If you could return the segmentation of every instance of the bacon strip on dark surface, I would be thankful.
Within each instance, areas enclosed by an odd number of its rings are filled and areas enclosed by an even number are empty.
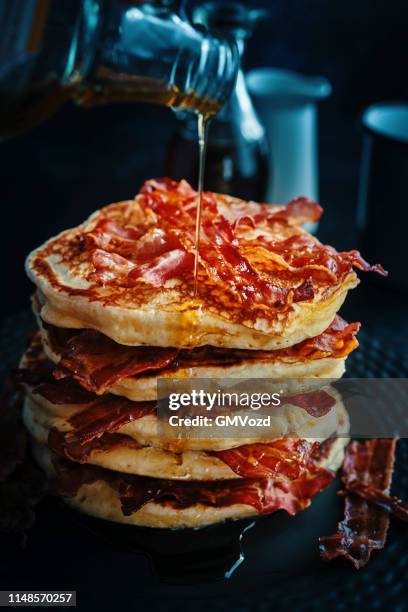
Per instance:
[[[344,483],[348,492],[357,496],[377,506],[397,518],[408,523],[408,503],[395,496],[386,493],[380,489],[368,485],[364,485],[360,483]]]
[[[304,478],[292,481],[277,483],[272,479],[243,479],[220,481],[182,481],[159,479],[122,474],[87,464],[82,465],[57,460],[55,463],[56,475],[52,483],[52,489],[55,494],[65,497],[74,497],[82,485],[100,481],[106,482],[119,495],[124,516],[128,516],[136,512],[147,503],[152,502],[164,504],[176,509],[182,509],[197,504],[213,507],[226,507],[236,504],[252,505],[259,513],[266,514],[282,509],[293,515],[310,505],[311,498],[327,485],[326,479],[321,480]]]
[[[321,557],[325,560],[344,558],[350,561],[357,570],[368,563],[372,552],[383,548],[385,544],[389,525],[389,512],[385,508],[375,504],[356,495],[359,490],[368,492],[369,496],[374,495],[377,490],[388,496],[392,478],[396,441],[392,440],[371,439],[364,442],[354,441],[348,447],[343,467],[343,474],[342,479],[346,487],[344,520],[340,522],[336,534],[319,538]]]
[[[385,478],[390,479],[390,483],[387,489],[381,488],[374,483],[370,482],[364,482],[357,471],[352,469],[343,475],[342,480],[347,492],[356,495],[365,500],[372,503],[396,517],[404,521],[408,521],[408,503],[405,502],[389,493],[389,488],[391,484],[392,474],[392,467],[391,463],[388,469],[391,470],[390,475]],[[395,447],[396,441],[381,440],[385,448],[389,446],[394,450],[391,452],[395,453]]]

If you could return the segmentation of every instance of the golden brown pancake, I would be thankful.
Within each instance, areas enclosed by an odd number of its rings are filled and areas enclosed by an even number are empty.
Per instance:
[[[324,489],[331,480],[330,474],[326,479],[324,472],[320,484],[318,482],[309,493],[310,497],[297,497],[296,493],[288,501],[289,494],[284,492],[287,486],[274,483],[272,479],[258,483],[254,481],[237,480],[203,485],[208,489],[214,488],[223,494],[224,486],[227,492],[225,503],[207,502],[194,501],[194,497],[181,508],[163,500],[148,502],[135,511],[127,509],[125,514],[118,490],[117,482],[120,478],[119,474],[101,471],[96,478],[88,478],[89,482],[79,483],[84,479],[80,472],[91,466],[80,466],[75,473],[79,486],[73,488],[68,496],[63,496],[67,504],[83,513],[110,521],[132,525],[156,528],[197,528],[231,519],[238,519],[272,512],[279,508],[285,508],[289,513],[293,514],[307,507],[312,497],[320,490]],[[322,455],[318,463],[323,469],[337,471],[344,459],[344,448],[347,443],[347,438],[339,438],[331,443],[327,452]],[[33,450],[36,460],[52,479],[55,474],[51,454],[44,445],[34,444]],[[180,483],[182,497],[184,487],[198,487],[197,499],[200,500],[200,489],[204,483]],[[254,497],[254,492],[258,503],[254,505],[249,499]],[[155,479],[149,479],[149,486],[155,486]],[[228,499],[229,487],[235,494]],[[261,494],[256,490],[262,485]],[[207,499],[215,498],[211,494]],[[162,481],[168,486],[169,481]]]
[[[53,366],[47,359],[34,336],[33,343],[21,361],[21,373],[29,404],[37,425],[45,431],[55,428],[62,432],[70,431],[76,428],[91,427],[95,430],[89,415],[93,414],[102,434],[108,428],[116,433],[128,436],[141,446],[150,446],[175,452],[210,450],[222,450],[257,441],[254,437],[206,438],[202,431],[199,437],[166,437],[160,428],[156,410],[156,402],[136,402],[110,394],[99,396],[84,390],[72,379],[55,380],[52,374]],[[273,409],[273,418],[269,430],[271,439],[286,436],[296,436],[304,438],[325,438],[332,434],[337,428],[336,411],[330,409],[336,402],[340,406],[341,400],[334,389],[329,390],[334,399],[326,408],[326,391],[319,392],[319,387],[314,390],[324,396],[313,400],[312,410],[304,406],[304,401],[297,405],[290,401]],[[264,434],[258,441],[266,439]],[[309,387],[311,381],[305,381]],[[45,440],[45,433],[41,441]]]
[[[300,228],[299,224],[316,215],[316,204],[301,199],[290,203],[287,208],[246,203],[227,196],[208,193],[204,199],[197,290],[196,295],[193,275],[194,245],[194,227],[196,194],[186,182],[148,181],[135,199],[108,206],[95,213],[79,227],[65,231],[31,253],[26,262],[27,272],[44,297],[40,316],[47,322],[60,327],[97,330],[121,344],[134,345],[189,347],[208,345],[231,348],[272,350],[293,345],[323,332],[330,324],[344,300],[348,290],[356,286],[358,280],[353,268],[382,270],[377,266],[370,268],[357,252],[337,253]]]
[[[240,478],[239,474],[233,471],[223,459],[223,451],[218,453],[214,448],[219,442],[226,450],[232,442],[237,449],[273,440],[273,436],[269,437],[266,431],[263,438],[240,438],[230,441],[226,438],[219,440],[200,440],[202,446],[209,446],[209,450],[186,450],[175,452],[156,446],[140,445],[131,435],[124,433],[126,426],[88,442],[79,443],[74,427],[65,419],[51,417],[27,396],[24,404],[23,421],[33,439],[40,444],[50,446],[61,456],[74,461],[91,464],[124,473],[160,478],[180,480],[218,480]],[[310,422],[308,441],[324,440],[340,430],[343,436],[347,434],[349,426],[347,414],[340,399],[329,413],[319,418],[309,418]],[[288,407],[286,412],[290,413],[295,407]],[[197,442],[197,438],[192,438],[192,442]]]
[[[38,317],[43,348],[49,359],[60,366],[57,370],[61,376],[72,375],[85,389],[99,394],[109,392],[136,401],[149,401],[157,399],[158,378],[218,379],[237,378],[256,379],[270,379],[292,381],[315,378],[336,380],[344,374],[346,357],[359,345],[355,336],[359,328],[359,323],[348,324],[337,315],[327,330],[315,338],[305,340],[297,345],[273,351],[263,351],[228,349],[207,346],[193,349],[171,350],[151,347],[125,347],[92,330],[66,330],[46,324]]]

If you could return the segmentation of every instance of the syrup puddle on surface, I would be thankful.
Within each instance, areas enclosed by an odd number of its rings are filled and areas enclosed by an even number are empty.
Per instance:
[[[197,297],[198,287],[198,274],[199,256],[202,209],[202,203],[205,169],[205,160],[208,135],[208,127],[211,115],[200,113],[198,115],[198,135],[199,157],[198,182],[198,195],[196,209],[195,236],[195,248],[194,271],[194,297]]]
[[[241,547],[246,533],[256,525],[256,521],[252,519],[243,519],[197,529],[186,529],[174,530],[146,528],[129,525],[123,525],[80,514],[73,510],[64,508],[75,521],[90,532],[115,548],[138,554],[142,553],[149,559],[152,571],[161,582],[173,584],[194,584],[229,579],[246,558]]]

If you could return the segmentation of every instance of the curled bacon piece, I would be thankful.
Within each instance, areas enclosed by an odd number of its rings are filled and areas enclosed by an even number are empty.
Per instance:
[[[127,279],[129,272],[134,269],[135,265],[127,259],[116,253],[109,252],[98,248],[93,251],[92,256],[92,261],[95,271],[90,275],[89,279],[97,282],[103,285],[111,283],[118,283],[125,286],[129,286]]]
[[[251,306],[266,300],[266,304],[271,304],[276,307],[282,307],[289,299],[293,299],[293,292],[263,279],[250,264],[248,260],[239,252],[237,243],[231,226],[226,219],[221,218],[218,222],[203,220],[203,228],[206,239],[202,240],[200,246],[200,260],[210,277],[220,282],[226,283],[242,302],[245,306]],[[309,287],[305,297],[301,291],[298,296],[304,299],[312,299],[314,294]]]
[[[40,395],[52,403],[58,405],[72,404],[82,408],[67,420],[73,428],[73,432],[67,432],[68,441],[74,438],[80,443],[100,437],[107,433],[113,433],[125,424],[148,415],[156,413],[156,402],[134,402],[124,397],[108,394],[98,396],[81,388],[79,384],[71,378],[56,380],[52,375],[52,364],[45,360],[36,371],[35,365],[30,368],[17,370],[16,375],[18,381],[26,384],[32,389],[32,393]],[[51,366],[45,369],[44,365]]]
[[[321,358],[326,356],[337,357],[337,358],[346,356],[358,346],[358,342],[355,336],[358,332],[361,326],[359,322],[349,324],[337,314],[329,327],[319,335],[313,338],[309,338],[294,346],[282,350],[286,355],[299,357],[301,355],[311,358]]]
[[[295,405],[304,409],[312,416],[316,418],[322,417],[330,411],[336,403],[336,399],[324,390],[317,390],[315,391],[307,391],[309,392],[288,396],[287,399],[288,403]]]
[[[212,299],[232,302],[239,305],[245,319],[276,316],[276,309],[289,308],[292,303],[313,300],[316,290],[316,283],[335,285],[342,281],[354,267],[384,273],[380,265],[369,266],[356,251],[338,253],[332,248],[321,244],[310,235],[298,231],[286,238],[271,238],[268,227],[276,223],[289,227],[318,220],[323,210],[317,203],[302,197],[293,200],[285,207],[273,207],[248,203],[242,207],[235,203],[233,214],[224,216],[220,211],[216,194],[205,192],[202,201],[202,218],[199,257],[199,270],[211,288],[222,288],[223,300],[220,291],[216,290]],[[135,202],[144,212],[145,225],[130,226],[128,215],[124,227],[108,217],[102,217],[93,229],[82,236],[82,242],[91,252],[91,260],[95,269],[88,277],[98,284],[132,288],[141,280],[157,288],[163,287],[168,280],[175,278],[185,280],[192,285],[195,247],[195,219],[198,194],[184,181],[178,182],[163,178],[145,182]],[[240,230],[242,226],[257,228],[265,227],[265,234],[249,238]]]
[[[55,494],[67,497],[74,497],[81,486],[98,481],[104,481],[119,494],[123,514],[128,517],[149,502],[160,503],[176,509],[184,509],[196,504],[212,507],[226,507],[236,504],[244,504],[254,507],[259,513],[266,514],[282,509],[292,515],[310,505],[311,498],[326,486],[327,478],[307,480],[307,478],[284,483],[277,483],[272,479],[256,479],[252,478],[221,481],[182,481],[159,479],[122,474],[87,464],[82,465],[69,462],[55,461],[56,475],[51,487]]]
[[[341,281],[355,267],[365,272],[376,272],[384,276],[389,275],[380,264],[370,265],[363,259],[358,251],[354,250],[347,252],[338,252],[333,247],[322,244],[307,234],[298,234],[282,240],[272,239],[265,234],[257,238],[258,244],[272,255],[278,255],[286,265],[288,273],[294,277],[308,274],[317,282],[326,282],[333,283]]]
[[[399,519],[405,522],[408,522],[408,503],[395,496],[389,494],[375,487],[358,483],[345,482],[345,484],[347,491],[367,501],[372,503]]]
[[[192,272],[194,264],[194,255],[181,249],[175,249],[167,252],[155,258],[151,262],[138,265],[134,264],[125,258],[115,253],[105,252],[98,248],[93,255],[92,260],[95,270],[90,276],[91,279],[105,285],[112,283],[127,287],[133,286],[135,279],[143,279],[148,283],[155,287],[162,287],[165,282],[170,279],[178,276],[187,271]]]
[[[129,279],[142,278],[155,287],[161,287],[169,279],[180,276],[184,272],[192,271],[194,264],[194,255],[181,249],[174,249],[154,259],[150,262],[134,268],[130,271],[128,277]]]
[[[61,345],[54,333],[56,348],[61,350],[61,360],[59,366],[53,374],[58,379],[71,374],[86,390],[102,393],[106,391],[117,381],[147,371],[153,371],[162,369],[169,365],[176,357],[178,350],[173,348],[145,347],[130,347],[119,344],[99,332],[91,330],[84,330],[74,334]]]
[[[68,422],[73,430],[63,433],[54,428],[49,431],[48,445],[56,454],[74,461],[85,462],[95,452],[105,452],[121,446],[125,446],[133,448],[139,448],[138,444],[129,436],[115,433],[124,425],[135,420],[156,412],[156,402],[133,402],[125,398],[108,394],[95,399],[82,410],[69,418]]]
[[[101,218],[91,232],[87,232],[83,237],[83,241],[86,247],[91,249],[96,248],[111,252],[114,252],[124,257],[131,255],[134,249],[136,241],[143,235],[143,230],[134,226],[130,227],[123,227],[109,219]]]
[[[396,441],[392,440],[371,439],[364,442],[353,441],[347,449],[343,469],[343,481],[346,487],[345,502],[345,519],[340,522],[336,534],[319,538],[321,557],[325,560],[330,560],[341,557],[350,561],[357,570],[367,564],[373,550],[382,549],[385,545],[389,524],[389,508],[385,509],[380,501],[385,495],[389,500],[388,493],[391,485]],[[364,491],[367,497],[375,497],[375,491],[380,491],[381,495],[377,500],[376,505],[365,499]],[[364,495],[360,497],[356,496],[360,491]]]
[[[391,484],[392,472],[391,458],[388,459],[391,471],[389,476],[390,482],[387,489],[381,488],[373,482],[365,482],[361,474],[356,467],[359,459],[358,454],[363,454],[369,452],[368,448],[371,443],[352,442],[347,465],[345,463],[345,468],[342,480],[347,492],[357,495],[365,500],[375,504],[389,513],[404,521],[408,521],[408,504],[396,497],[389,494],[389,488]],[[377,454],[380,452],[378,448],[380,442],[384,447],[386,453],[395,453],[395,447],[396,441],[384,440],[376,440]],[[387,461],[384,465],[387,466]]]
[[[379,263],[371,265],[366,261],[362,258],[361,254],[356,250],[351,250],[353,251],[339,253],[345,262],[347,260],[351,265],[365,272],[375,272],[383,276],[388,276],[388,272]]]
[[[76,438],[68,439],[70,437],[54,428],[50,430],[48,438],[48,446],[57,456],[79,463],[86,463],[91,456],[96,452],[108,452],[114,449],[126,446],[135,449],[141,448],[139,444],[128,436],[114,433],[110,434],[105,434],[98,438],[98,437],[82,442],[78,441]]]
[[[306,197],[298,197],[290,201],[285,208],[276,212],[269,214],[267,218],[270,221],[286,221],[297,225],[301,225],[308,222],[313,223],[319,220],[323,212],[322,207],[314,201]]]
[[[305,478],[309,481],[317,478],[321,483],[324,479],[327,485],[332,481],[334,476],[332,472],[321,467],[316,463],[315,458],[318,453],[319,442],[311,443],[306,440],[291,438],[283,438],[271,442],[248,444],[236,448],[220,451],[213,451],[214,455],[225,463],[236,473],[244,478],[254,477],[259,478],[273,478],[278,481],[293,481]]]
[[[67,420],[73,426],[73,431],[67,432],[66,439],[69,441],[74,439],[81,443],[100,437],[105,434],[114,432],[124,425],[135,420],[156,412],[156,402],[134,402],[125,398],[108,394],[95,400],[93,404],[82,411],[73,415]]]

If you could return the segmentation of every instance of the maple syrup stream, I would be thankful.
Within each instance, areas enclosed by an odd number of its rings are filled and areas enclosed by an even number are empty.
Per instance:
[[[198,285],[198,273],[199,257],[200,237],[201,223],[202,203],[205,168],[205,159],[207,142],[208,126],[211,115],[200,113],[198,115],[198,134],[199,156],[198,189],[198,195],[196,209],[195,238],[195,249],[194,272],[194,297],[197,297]]]

